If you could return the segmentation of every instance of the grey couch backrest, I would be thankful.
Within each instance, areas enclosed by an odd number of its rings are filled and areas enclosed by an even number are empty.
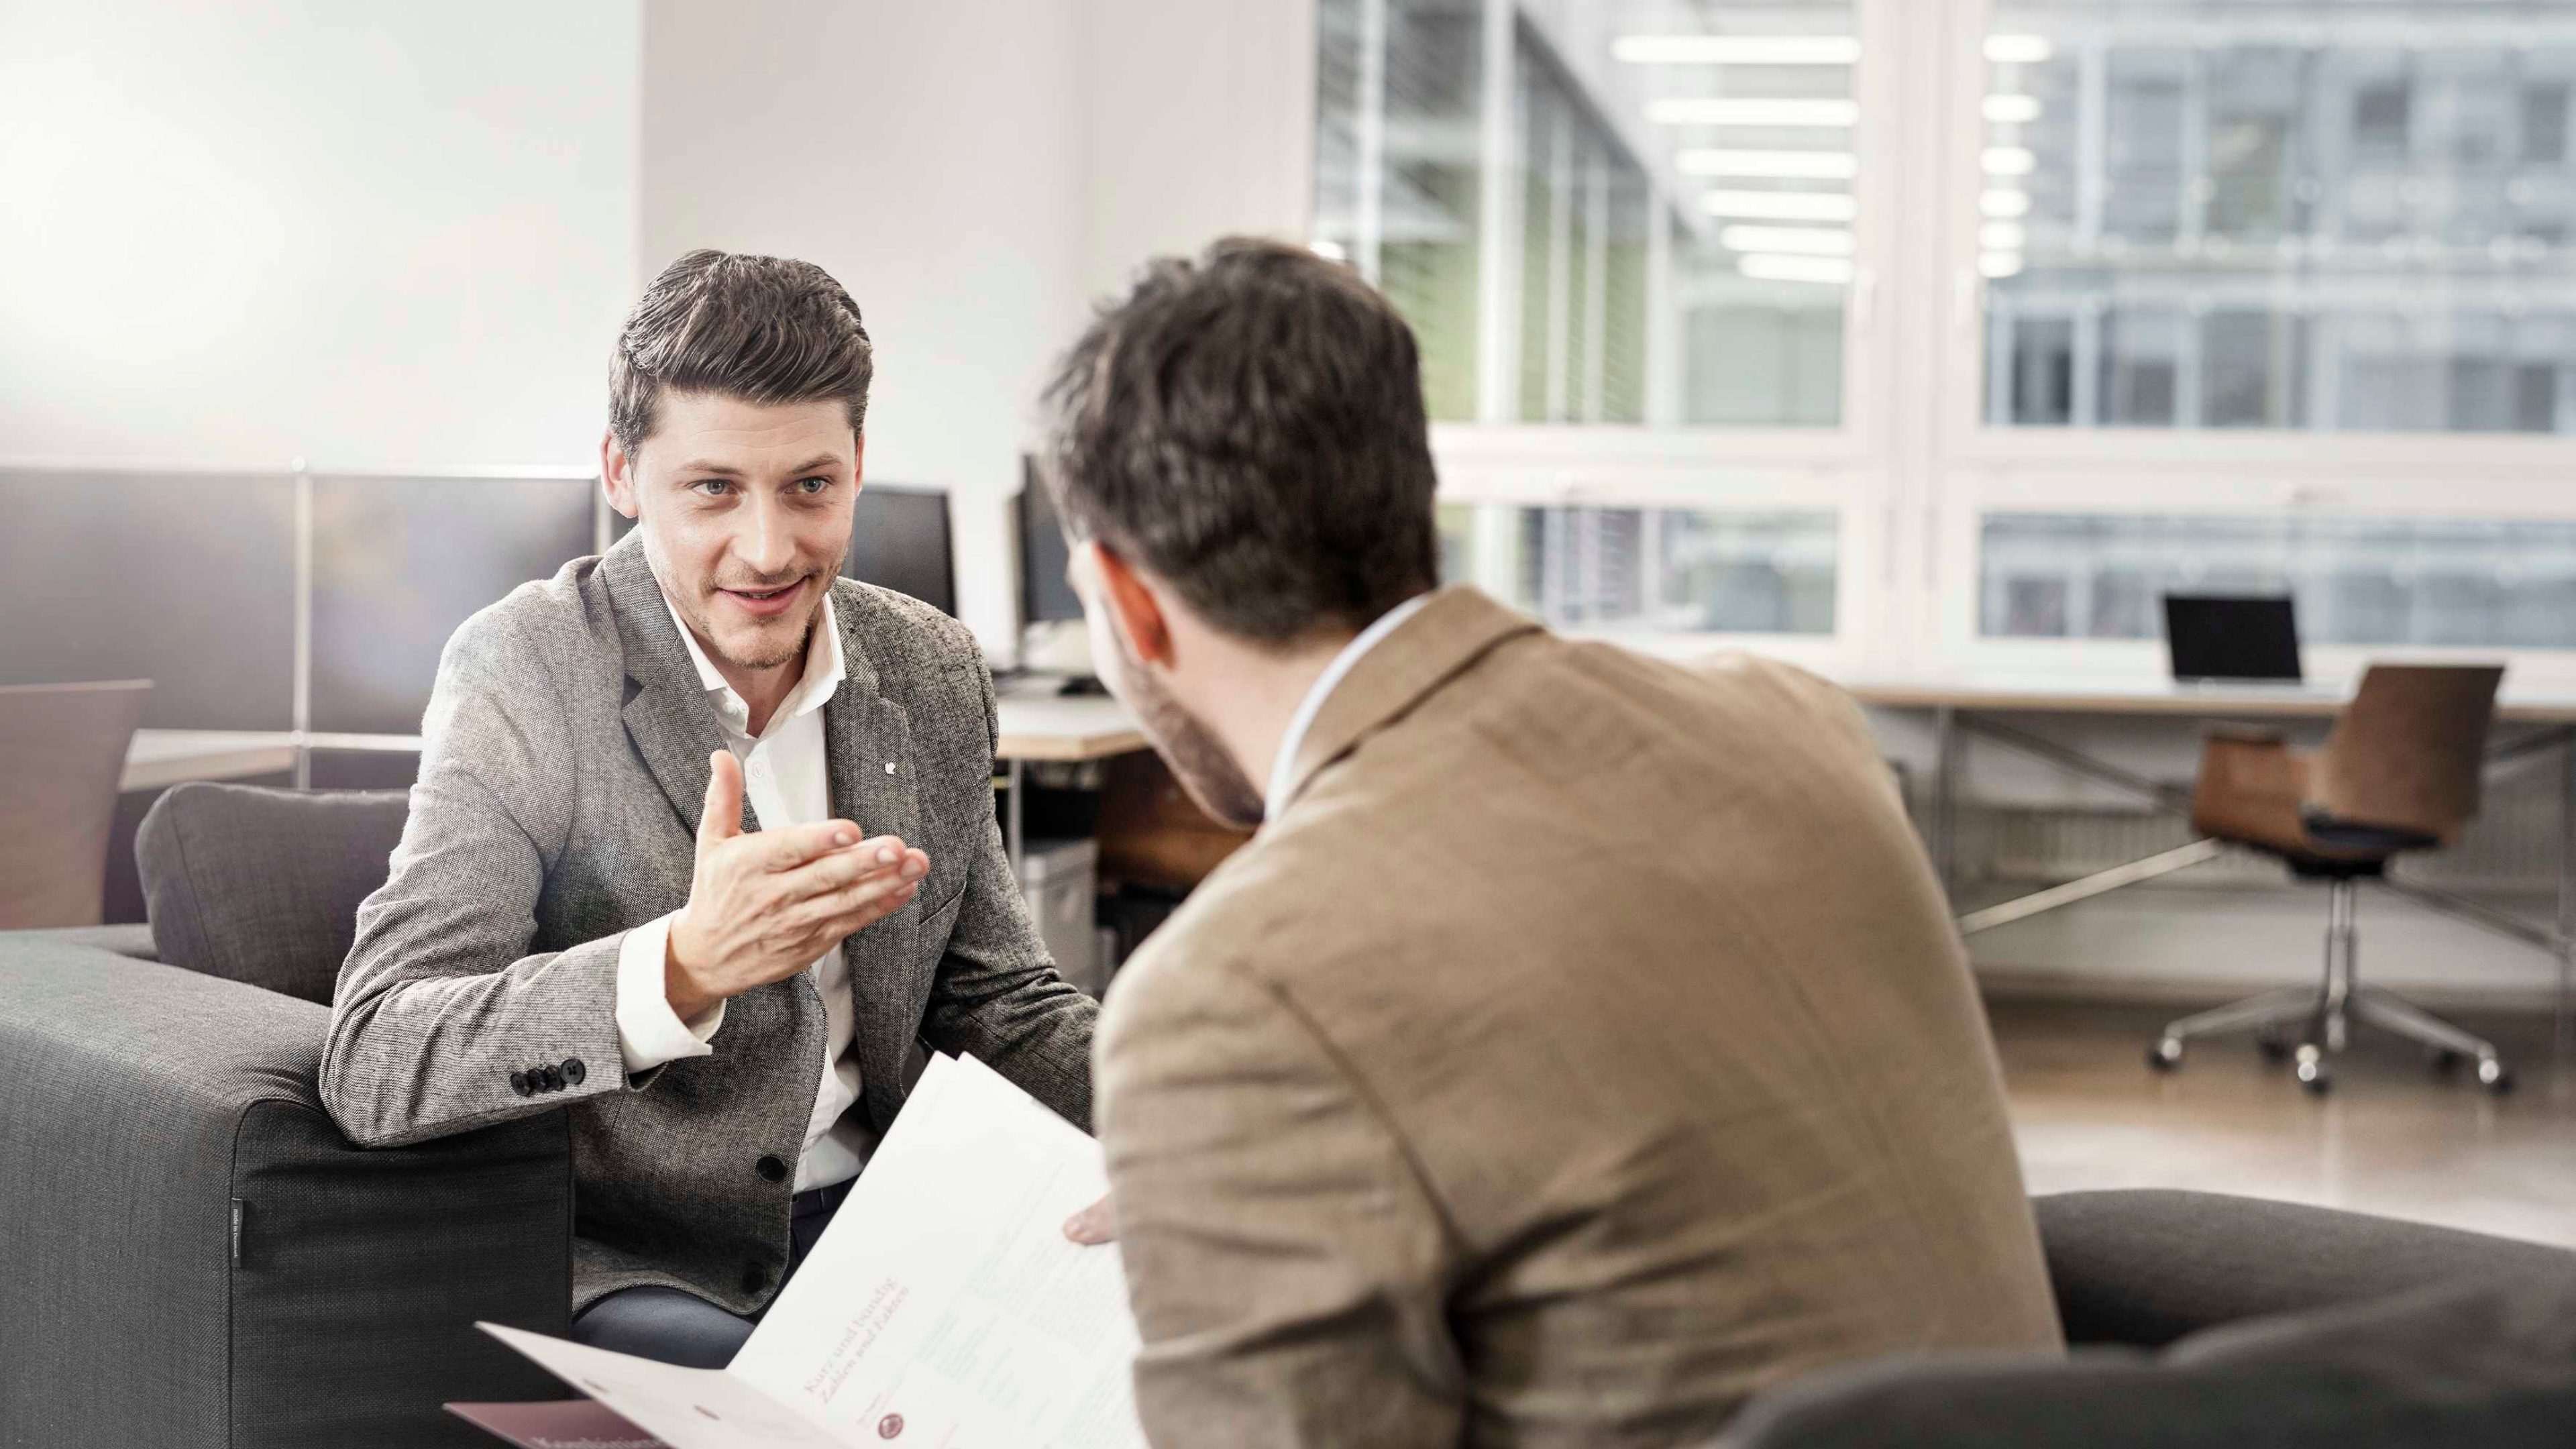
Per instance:
[[[155,943],[163,962],[328,1005],[340,966],[354,943],[356,909],[385,878],[408,811],[403,791],[298,791],[194,782],[173,787],[154,804],[139,830],[136,851]]]

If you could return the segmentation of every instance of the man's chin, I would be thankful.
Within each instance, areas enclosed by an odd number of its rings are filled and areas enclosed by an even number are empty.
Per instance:
[[[730,627],[710,628],[701,623],[701,637],[716,658],[735,668],[753,672],[778,668],[794,660],[805,646],[813,621],[819,611],[819,604],[797,615],[758,622],[739,618],[725,621]],[[712,606],[720,619],[731,607],[720,598]]]

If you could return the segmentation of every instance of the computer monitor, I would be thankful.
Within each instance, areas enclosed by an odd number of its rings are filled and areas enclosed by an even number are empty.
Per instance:
[[[295,637],[295,484],[286,476],[0,469],[0,686],[149,678],[143,722],[147,727],[282,731],[292,726]]]
[[[442,650],[461,623],[523,582],[551,577],[565,562],[594,552],[595,481],[579,478],[316,477],[312,480],[313,578],[311,626],[311,728],[320,732],[418,734]]]
[[[917,598],[954,617],[957,611],[948,495],[945,491],[868,483],[863,487],[855,504],[852,539],[842,575]]]
[[[1019,568],[1018,593],[1022,625],[1080,622],[1084,617],[1081,603],[1067,577],[1069,553],[1051,493],[1034,458],[1024,459],[1024,487],[1013,503]]]
[[[2287,596],[2225,596],[2168,594],[2163,597],[2172,678],[2183,682],[2224,680],[2298,683],[2303,678],[2293,599]]]

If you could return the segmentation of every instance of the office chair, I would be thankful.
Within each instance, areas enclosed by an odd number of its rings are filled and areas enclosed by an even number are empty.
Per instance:
[[[114,682],[0,687],[0,930],[97,925],[101,918],[109,841],[125,758],[151,686],[147,680]]]
[[[2171,1022],[2149,1051],[2149,1062],[2162,1071],[2178,1067],[2189,1038],[2251,1026],[2267,1059],[2296,1059],[2298,1079],[2313,1093],[2329,1090],[2326,1055],[2344,1050],[2352,1017],[2429,1046],[2437,1071],[2473,1058],[2479,1081],[2493,1093],[2509,1090],[2513,1078],[2494,1046],[2386,992],[2357,985],[2355,907],[2360,882],[2381,879],[2394,855],[2453,843],[2479,807],[2484,746],[2503,669],[2496,667],[2380,665],[2371,667],[2322,748],[2312,753],[2294,750],[2275,736],[2220,733],[2206,740],[2193,800],[2192,823],[2206,835],[2266,851],[2284,860],[2297,876],[2330,884],[2323,987],[2281,990]],[[2306,1022],[2295,1048],[2280,1033],[2293,1020]]]

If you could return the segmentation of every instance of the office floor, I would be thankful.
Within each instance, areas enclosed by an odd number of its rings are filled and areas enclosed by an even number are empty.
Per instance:
[[[1990,1003],[2029,1187],[2035,1192],[2118,1187],[2181,1187],[2304,1201],[2576,1246],[2576,1067],[2552,1053],[2552,1023],[2546,1015],[2458,1018],[2494,1040],[2517,1069],[2518,1090],[2492,1098],[2467,1076],[2434,1079],[2413,1047],[2363,1031],[2338,1063],[2335,1089],[2323,1098],[2309,1096],[2285,1068],[2264,1064],[2247,1036],[2197,1041],[2179,1072],[2158,1075],[2145,1064],[2144,1047],[2175,1010],[2161,1007],[2004,1000]]]

